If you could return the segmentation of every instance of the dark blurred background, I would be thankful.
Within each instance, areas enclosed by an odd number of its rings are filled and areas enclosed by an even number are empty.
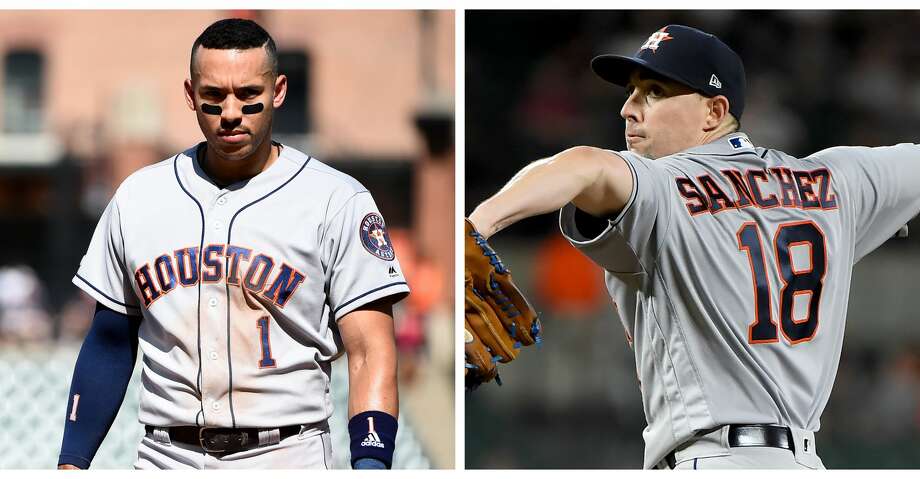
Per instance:
[[[467,214],[528,162],[583,144],[623,151],[623,120],[618,116],[626,91],[602,81],[590,69],[589,60],[600,53],[634,54],[650,34],[669,23],[689,24],[718,36],[742,56],[747,74],[747,104],[741,127],[755,143],[802,157],[834,145],[877,146],[918,140],[920,125],[920,13],[914,11],[657,11],[466,11],[466,183],[465,210]],[[468,468],[638,468],[642,463],[644,417],[632,353],[603,285],[603,272],[565,242],[558,231],[558,215],[550,214],[520,222],[490,239],[543,316],[547,338],[541,349],[532,348],[501,370],[505,386],[488,385],[466,396],[466,462]],[[917,273],[920,269],[920,222],[913,220],[910,239],[889,241],[854,267],[846,336],[838,375],[817,436],[817,451],[828,468],[920,468],[920,298]]]

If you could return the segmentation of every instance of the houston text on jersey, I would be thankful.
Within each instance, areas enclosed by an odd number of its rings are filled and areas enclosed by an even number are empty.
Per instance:
[[[134,272],[134,278],[143,299],[145,307],[149,307],[154,301],[167,294],[178,286],[188,287],[196,285],[200,279],[206,283],[213,283],[223,280],[225,275],[224,268],[226,263],[226,281],[228,285],[242,285],[254,293],[259,293],[282,309],[295,291],[305,279],[305,275],[283,262],[271,282],[267,281],[275,268],[275,259],[265,254],[254,254],[252,249],[236,245],[212,244],[205,247],[202,259],[198,257],[198,247],[187,247],[175,250],[172,255],[163,254],[154,259],[152,263],[146,263]],[[248,262],[248,267],[241,279],[241,262]]]

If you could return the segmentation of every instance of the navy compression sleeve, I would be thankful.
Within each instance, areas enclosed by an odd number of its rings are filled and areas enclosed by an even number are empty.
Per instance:
[[[82,469],[88,468],[97,450],[112,424],[123,400],[132,374],[137,355],[138,335],[141,317],[124,315],[97,303],[92,325],[84,341],[75,366],[67,407],[63,440],[58,464],[71,464]]]

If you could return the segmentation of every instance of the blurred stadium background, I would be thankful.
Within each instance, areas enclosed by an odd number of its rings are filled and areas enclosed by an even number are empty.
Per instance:
[[[193,40],[211,22],[231,16],[252,18],[269,30],[279,47],[280,70],[289,77],[289,96],[275,119],[275,137],[356,177],[372,191],[389,227],[413,294],[397,306],[401,409],[396,468],[454,468],[453,249],[454,147],[453,139],[454,11],[326,11],[4,11],[0,20],[0,254],[0,468],[54,468],[59,453],[67,395],[75,357],[92,315],[93,302],[70,283],[99,217],[117,185],[132,172],[203,140],[193,113],[187,110],[182,91]],[[142,427],[137,423],[137,382],[133,383],[114,427],[94,462],[94,467],[127,468],[133,464]],[[332,421],[338,468],[347,465],[345,360],[335,362],[333,386],[337,412]]]
[[[741,54],[747,71],[747,104],[742,125],[753,141],[800,157],[833,145],[881,145],[917,141],[920,122],[920,44],[913,39],[920,24],[920,12],[746,11],[556,11],[535,12],[466,11],[466,57],[466,213],[490,195],[526,163],[581,144],[625,150],[620,110],[626,91],[599,80],[589,68],[589,60],[599,53],[633,54],[652,32],[669,23],[683,23],[714,33]],[[466,460],[468,468],[641,468],[645,419],[638,390],[634,358],[604,288],[601,270],[567,245],[558,231],[558,216],[551,214],[521,222],[490,240],[543,315],[546,334],[543,349],[532,349],[502,369],[504,387],[486,386],[466,396]],[[910,239],[891,241],[855,265],[845,343],[837,379],[817,437],[817,449],[828,468],[920,468],[920,302],[917,273],[920,268],[920,222],[913,220]]]

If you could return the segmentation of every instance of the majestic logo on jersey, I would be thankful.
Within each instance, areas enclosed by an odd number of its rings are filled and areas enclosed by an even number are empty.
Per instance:
[[[212,244],[206,246],[199,260],[199,247],[188,247],[176,250],[171,254],[162,254],[155,259],[152,264],[147,263],[139,267],[134,273],[134,278],[147,308],[155,301],[178,287],[188,287],[196,285],[200,280],[206,283],[213,283],[223,280],[226,275],[226,284],[241,286],[270,300],[282,309],[295,291],[305,279],[305,275],[284,262],[276,269],[276,260],[265,254],[254,254],[252,249],[236,245]]]
[[[838,208],[837,196],[833,191],[831,172],[825,168],[810,171],[794,170],[782,166],[765,169],[751,169],[743,171],[736,169],[725,169],[720,171],[724,178],[714,177],[706,173],[694,179],[683,177],[675,178],[678,193],[686,200],[685,205],[691,216],[706,213],[714,214],[723,211],[748,207],[767,209],[779,207],[788,208],[833,210]],[[723,187],[727,183],[732,190]],[[735,194],[726,193],[733,190]],[[772,189],[772,193],[766,194]]]
[[[386,261],[392,261],[395,257],[395,252],[385,227],[383,218],[378,213],[369,213],[363,219],[360,225],[360,235],[362,243],[367,250],[374,255]]]
[[[652,34],[642,46],[639,50],[649,49],[656,52],[659,47],[661,42],[664,41],[674,39],[666,31],[667,26]]]

